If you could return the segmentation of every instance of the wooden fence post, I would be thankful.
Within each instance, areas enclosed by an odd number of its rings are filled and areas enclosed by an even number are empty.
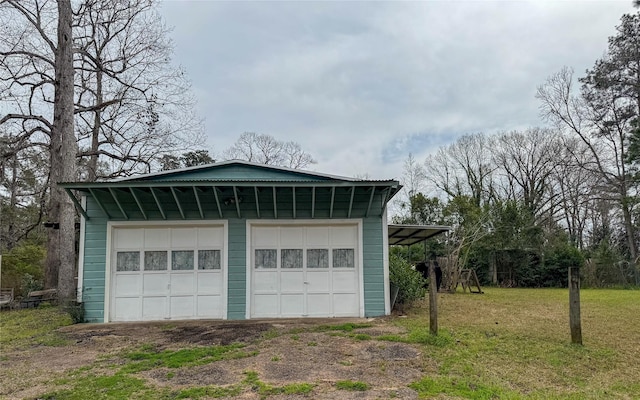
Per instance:
[[[433,262],[430,262],[429,271],[429,301],[430,323],[430,333],[433,335],[438,335],[437,299],[437,287],[435,270],[435,266]]]
[[[572,343],[582,345],[581,319],[580,312],[580,268],[576,267],[569,267],[569,291],[570,313],[570,322],[571,339]]]

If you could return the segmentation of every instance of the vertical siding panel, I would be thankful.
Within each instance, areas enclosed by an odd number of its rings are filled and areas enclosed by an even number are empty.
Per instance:
[[[83,297],[83,305],[86,322],[104,322],[104,316],[105,271],[106,265],[106,248],[107,220],[104,214],[94,201],[92,197],[87,196],[87,210],[89,218],[85,223],[85,250],[83,264],[84,272],[82,285]]]
[[[384,274],[382,218],[378,217],[363,218],[363,268],[364,290],[365,314],[366,317],[380,316],[385,314],[384,287]]]
[[[246,311],[246,232],[246,219],[228,219],[228,304],[227,319],[245,319]]]

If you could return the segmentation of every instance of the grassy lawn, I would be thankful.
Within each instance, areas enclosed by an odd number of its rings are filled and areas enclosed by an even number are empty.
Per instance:
[[[581,399],[640,398],[640,290],[581,290],[582,329],[584,346],[571,345],[568,321],[568,291],[557,289],[507,289],[487,288],[484,295],[472,294],[441,295],[439,305],[439,319],[440,335],[448,339],[427,347],[427,354],[438,362],[438,374],[425,377],[411,386],[426,398],[442,393],[472,399]],[[402,325],[416,336],[428,328],[428,304],[425,302],[412,309],[406,319],[397,319],[395,323]]]
[[[309,397],[340,398],[357,391],[359,398],[402,398],[406,390],[416,391],[420,398],[465,399],[640,399],[640,290],[582,290],[582,322],[584,346],[571,345],[568,324],[568,290],[550,289],[507,289],[487,288],[484,294],[439,294],[439,336],[434,337],[429,334],[428,302],[420,302],[404,316],[363,323],[346,323],[266,332],[253,350],[240,344],[157,350],[152,346],[127,349],[116,357],[109,356],[69,372],[46,383],[38,398],[49,399],[126,399],[228,398]],[[406,386],[391,390],[380,379],[338,379],[333,382],[316,381],[264,382],[257,372],[247,368],[233,383],[225,385],[199,385],[197,380],[178,387],[155,385],[147,376],[163,374],[169,379],[184,370],[190,371],[213,364],[226,368],[225,364],[254,359],[263,351],[267,361],[281,366],[283,357],[265,353],[287,355],[287,348],[275,348],[279,340],[287,339],[288,346],[297,346],[307,353],[338,337],[355,346],[382,348],[397,343],[419,349],[419,368],[421,376],[406,382]],[[56,329],[70,323],[70,319],[53,308],[0,313],[0,387],[3,375],[11,373],[11,359],[33,348],[59,348],[62,355],[72,345]],[[324,361],[347,368],[362,369],[361,361],[352,357],[347,361]],[[381,335],[374,333],[386,327],[395,329],[394,333]],[[392,361],[370,360],[388,369]]]

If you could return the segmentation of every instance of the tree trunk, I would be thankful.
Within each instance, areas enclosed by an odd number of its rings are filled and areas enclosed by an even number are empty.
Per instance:
[[[55,54],[55,89],[53,127],[51,135],[51,195],[50,199],[51,221],[58,224],[59,229],[49,229],[46,280],[46,287],[57,286],[59,298],[63,303],[75,298],[75,212],[73,204],[63,189],[59,187],[57,183],[74,181],[76,177],[76,142],[74,132],[74,79],[72,37],[72,10],[70,0],[57,0],[58,14],[57,48]]]
[[[629,207],[629,201],[627,196],[622,201],[623,219],[628,242],[631,261],[634,264],[638,256],[637,244],[635,240],[635,231],[633,221]]]
[[[101,113],[102,109],[98,106],[102,105],[103,100],[102,91],[102,72],[99,67],[96,72],[96,101],[95,103],[97,107],[94,114],[94,121],[92,130],[91,149],[91,154],[88,167],[88,172],[87,181],[92,182],[97,181],[98,161],[99,140],[100,140],[99,134],[101,127]]]

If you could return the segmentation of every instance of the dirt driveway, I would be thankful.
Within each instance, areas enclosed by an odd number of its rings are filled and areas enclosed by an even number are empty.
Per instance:
[[[238,321],[200,321],[141,323],[83,324],[64,327],[60,331],[72,344],[59,347],[35,347],[4,355],[0,365],[3,370],[0,386],[0,396],[9,399],[35,398],[56,388],[53,383],[57,379],[63,378],[82,367],[101,368],[108,374],[109,368],[125,362],[121,354],[146,346],[158,351],[237,343],[245,344],[242,350],[253,354],[249,357],[218,361],[196,366],[173,368],[162,367],[140,372],[134,376],[142,378],[151,386],[176,390],[193,387],[233,385],[243,381],[246,371],[254,371],[262,382],[271,385],[284,385],[301,382],[315,384],[312,394],[287,396],[280,394],[268,398],[368,399],[385,398],[416,398],[416,394],[407,385],[436,370],[436,365],[421,351],[421,347],[410,344],[376,340],[376,336],[402,334],[404,329],[391,325],[386,318],[368,320],[358,319]],[[362,392],[339,390],[335,384],[343,379],[369,384],[369,389]],[[262,397],[249,389],[229,398],[253,399]],[[356,329],[350,331],[328,328],[356,322]]]

